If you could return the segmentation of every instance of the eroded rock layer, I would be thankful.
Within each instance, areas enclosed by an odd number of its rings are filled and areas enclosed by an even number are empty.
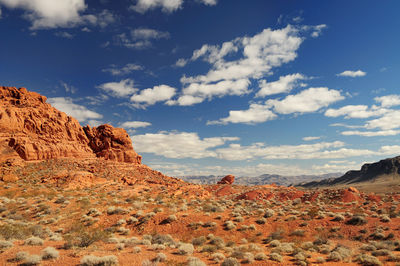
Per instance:
[[[19,157],[28,161],[34,160],[51,159],[72,157],[73,158],[84,158],[103,157],[110,160],[140,164],[141,158],[133,149],[131,141],[125,129],[115,128],[109,125],[104,125],[92,129],[89,127],[84,130],[77,120],[56,109],[46,102],[46,97],[34,92],[29,92],[26,88],[4,87],[0,87],[0,160]]]

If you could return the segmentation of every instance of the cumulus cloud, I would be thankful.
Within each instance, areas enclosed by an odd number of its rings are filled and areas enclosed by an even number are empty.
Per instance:
[[[302,74],[296,73],[297,74],[292,74],[280,77],[279,80],[271,82],[267,82],[266,80],[261,80],[259,81],[259,85],[260,89],[256,95],[256,97],[264,97],[270,95],[282,93],[287,93],[291,91],[297,84],[298,86],[298,81],[306,78]]]
[[[400,130],[389,130],[371,131],[360,131],[357,130],[353,131],[345,131],[341,132],[342,135],[349,136],[355,136],[353,135],[360,136],[370,137],[379,136],[392,136],[400,134]]]
[[[238,123],[252,124],[259,123],[274,119],[278,116],[272,112],[267,106],[258,104],[251,104],[248,110],[233,110],[229,111],[229,116],[216,121],[207,121],[207,125],[219,124]]]
[[[316,140],[320,139],[322,137],[316,136],[309,136],[301,138],[305,141],[309,141]]]
[[[338,90],[330,89],[323,87],[318,88],[311,88],[304,90],[297,94],[293,95],[289,95],[282,100],[273,99],[266,101],[266,105],[274,109],[274,111],[281,114],[302,113],[314,112],[333,103],[344,99],[344,95],[343,97]]]
[[[378,128],[384,130],[389,130],[393,129],[400,128],[400,110],[393,110],[386,112],[382,117],[368,121],[366,123],[365,127],[368,129],[374,129]]]
[[[30,29],[33,30],[76,27],[76,26],[85,24],[96,25],[103,27],[107,26],[115,21],[115,17],[109,10],[104,10],[98,14],[81,14],[87,9],[87,5],[85,4],[85,0],[56,0],[58,1],[50,0],[0,0],[0,4],[12,9],[22,9],[26,11],[24,17],[32,22]]]
[[[73,39],[74,37],[74,35],[67,32],[56,32],[54,35],[58,37],[64,38],[67,39]]]
[[[104,72],[108,72],[112,75],[114,76],[118,76],[127,75],[133,72],[133,71],[142,70],[144,69],[141,65],[129,63],[124,66],[120,68],[119,69],[116,65],[112,65],[108,68],[101,70]]]
[[[85,107],[86,106],[75,104],[71,98],[57,97],[53,97],[55,98],[48,98],[47,102],[57,109],[66,113],[66,114],[75,118],[80,122],[87,122],[97,120],[102,118],[104,117],[100,114],[96,112],[90,110]]]
[[[338,74],[336,75],[338,76],[351,77],[355,78],[353,77],[361,77],[366,75],[366,72],[359,70],[355,71],[347,70],[342,72]]]
[[[130,31],[129,36],[125,33],[120,34],[115,37],[117,43],[128,48],[139,49],[143,49],[148,48],[152,46],[152,41],[160,39],[168,39],[170,36],[169,32],[165,32],[147,28],[138,28]]]
[[[151,126],[151,124],[150,122],[138,121],[127,121],[125,122],[120,125],[121,127],[130,129],[131,128],[141,128]]]
[[[323,142],[311,144],[289,145],[271,146],[267,146],[263,143],[255,143],[248,146],[243,146],[239,144],[231,144],[226,148],[217,149],[218,157],[227,160],[248,160],[256,158],[271,159],[311,159],[344,158],[356,156],[365,156],[374,154],[374,152],[363,149],[353,149],[345,148],[345,143],[338,141],[333,142]]]
[[[378,116],[383,114],[387,112],[388,110],[374,106],[371,108],[365,105],[349,105],[336,109],[329,109],[325,112],[325,116],[332,117],[336,117],[343,116],[347,119],[352,118],[368,118],[374,116]]]
[[[171,105],[175,104],[183,106],[191,105],[202,102],[206,99],[210,100],[214,97],[220,97],[228,95],[243,95],[249,93],[248,86],[250,85],[250,81],[247,79],[239,79],[237,80],[225,80],[215,83],[192,83],[188,86],[182,89],[183,95],[179,97],[176,101],[170,101],[169,104]]]
[[[163,156],[167,158],[194,158],[196,159],[210,157],[217,157],[216,152],[209,149],[224,145],[226,142],[240,140],[236,137],[226,137],[200,138],[197,133],[183,132],[158,132],[160,133],[152,134],[148,133],[143,135],[136,135],[131,137],[134,143],[136,151],[140,153],[150,153]]]
[[[183,1],[184,0],[138,0],[136,4],[130,6],[130,9],[139,13],[144,13],[150,10],[156,9],[157,8],[161,8],[163,12],[170,13],[177,10],[182,7]]]
[[[214,97],[221,97],[227,95],[241,95],[251,92],[248,88],[251,80],[259,80],[272,73],[272,69],[294,60],[297,56],[297,51],[304,38],[300,35],[304,32],[302,27],[296,27],[289,25],[287,27],[275,30],[269,29],[265,29],[261,32],[250,37],[239,37],[221,44],[217,45],[204,44],[201,48],[194,51],[190,59],[181,58],[174,64],[177,66],[184,66],[188,63],[198,60],[202,60],[210,64],[210,68],[206,74],[194,76],[188,76],[184,75],[180,80],[184,87],[181,94],[174,103],[180,105],[192,105]],[[272,86],[261,91],[260,96],[265,94],[272,93],[270,90],[278,91],[283,90],[287,91],[294,85],[295,81],[304,77],[294,74],[293,78],[289,76],[274,84],[269,84],[264,81],[259,82],[262,87]],[[222,84],[231,84],[233,85],[223,87]],[[285,81],[287,86],[283,88]]]
[[[376,97],[373,99],[377,102],[383,107],[389,107],[396,106],[400,105],[400,95],[385,95],[387,96]]]
[[[111,82],[102,84],[97,87],[101,89],[115,97],[125,97],[134,94],[138,89],[134,87],[134,81],[130,79],[125,79],[118,82]]]
[[[137,0],[136,4],[129,7],[129,9],[142,14],[150,10],[155,10],[153,9],[161,8],[162,12],[169,13],[171,13],[178,10],[182,8],[184,1],[185,0]],[[209,6],[213,6],[217,4],[217,0],[198,0],[198,2]]]
[[[217,4],[217,0],[198,0],[201,2],[206,5],[212,6]]]
[[[157,102],[167,101],[171,99],[175,94],[176,89],[172,87],[165,85],[158,85],[160,86],[155,86],[152,88],[148,88],[140,91],[140,92],[141,93],[133,95],[130,99],[132,103],[133,102],[135,106],[140,107],[144,107],[146,106],[155,104]]]

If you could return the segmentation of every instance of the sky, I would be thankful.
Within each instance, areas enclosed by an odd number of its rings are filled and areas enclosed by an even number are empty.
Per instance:
[[[78,119],[81,124],[95,126],[106,123],[127,129],[135,150],[143,156],[143,163],[170,176],[197,175],[220,175],[255,176],[263,174],[299,175],[343,172],[360,168],[362,164],[399,155],[400,113],[400,33],[399,0],[382,1],[362,0],[349,1],[239,0],[0,0],[0,85],[6,86],[25,87],[48,97],[48,103]]]

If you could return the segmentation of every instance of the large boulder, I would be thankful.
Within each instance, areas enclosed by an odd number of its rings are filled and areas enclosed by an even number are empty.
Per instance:
[[[224,177],[216,184],[233,184],[235,177],[232,175],[228,175]]]

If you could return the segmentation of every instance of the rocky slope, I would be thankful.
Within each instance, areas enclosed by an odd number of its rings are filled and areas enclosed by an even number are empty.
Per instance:
[[[397,157],[385,159],[378,162],[363,165],[360,170],[353,170],[349,171],[344,175],[340,177],[336,178],[331,178],[322,180],[299,184],[299,186],[306,187],[318,187],[323,186],[344,185],[360,183],[375,181],[389,177],[392,179],[396,179],[400,182],[400,156]]]
[[[18,89],[14,87],[0,87],[0,161],[11,158],[21,158],[26,161],[63,158],[89,158],[102,157],[108,160],[138,164],[141,164],[141,157],[133,149],[131,141],[125,129],[115,128],[109,125],[103,125],[96,128],[82,127],[77,120],[54,108],[50,104],[46,103],[47,98],[37,93],[28,91],[24,88]]]

